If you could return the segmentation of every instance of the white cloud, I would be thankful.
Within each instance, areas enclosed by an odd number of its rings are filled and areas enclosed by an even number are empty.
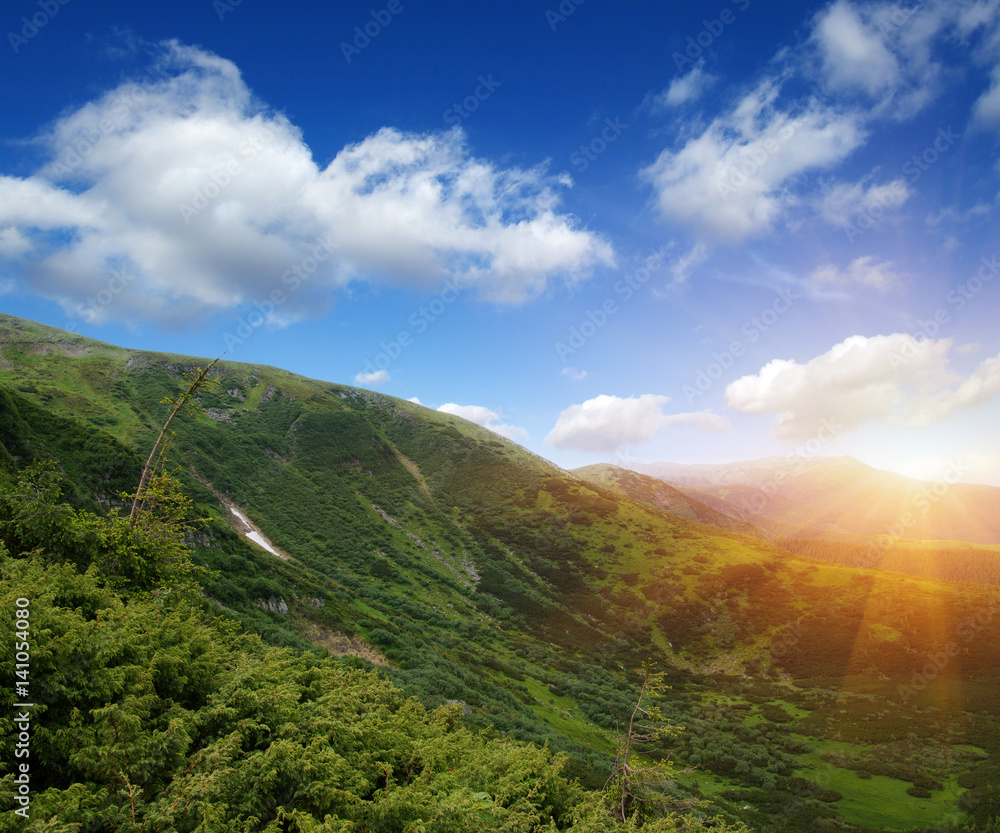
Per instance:
[[[780,221],[797,224],[796,211],[813,207],[828,222],[842,227],[863,212],[876,221],[908,200],[913,190],[900,178],[884,184],[839,184],[816,197],[816,173],[836,168],[865,143],[880,119],[910,119],[957,79],[939,57],[957,45],[966,52],[983,53],[980,62],[994,64],[1000,48],[1000,3],[971,0],[937,0],[916,4],[836,0],[817,14],[805,40],[780,51],[773,60],[773,72],[705,125],[702,116],[674,120],[677,139],[640,173],[653,186],[655,202],[665,221],[690,227],[698,238],[737,242],[773,231]],[[684,100],[698,88],[700,66],[675,81],[655,99],[661,105]],[[975,107],[978,121],[985,123],[1000,122],[1000,72]],[[808,93],[788,95],[802,80],[813,85]]]
[[[566,367],[561,370],[561,375],[569,376],[572,380],[577,381],[583,380],[587,377],[588,373],[586,370],[581,370],[571,367]]]
[[[913,404],[910,410],[908,424],[918,426],[941,422],[958,412],[980,407],[1000,393],[1000,354],[985,360],[953,390],[945,390],[923,398]]]
[[[679,427],[684,427],[707,431],[719,431],[727,429],[731,423],[727,418],[716,414],[710,410],[695,412],[685,412],[666,415],[663,420],[662,427],[672,428]]]
[[[878,29],[864,22],[852,3],[839,0],[818,16],[814,34],[821,55],[826,81],[831,88],[841,90],[860,90],[874,97],[899,83],[900,68],[896,58],[886,45]]]
[[[416,135],[386,128],[342,149],[324,169],[317,166],[297,127],[253,98],[234,63],[196,48],[170,43],[147,84],[124,84],[58,120],[43,140],[52,160],[31,177],[0,177],[0,222],[31,291],[61,302],[70,313],[105,283],[112,268],[127,268],[135,277],[129,289],[93,314],[121,318],[171,317],[192,322],[213,311],[258,302],[266,307],[275,291],[282,293],[276,314],[286,321],[310,314],[318,299],[354,280],[386,281],[428,287],[451,281],[476,288],[481,296],[498,303],[520,303],[539,294],[556,278],[574,282],[587,276],[594,265],[614,262],[610,244],[558,210],[557,190],[570,184],[565,177],[548,177],[542,169],[501,168],[469,155],[461,130]]]
[[[993,0],[931,0],[927,2],[902,4],[894,1],[853,3],[848,0],[838,0],[817,16],[812,38],[821,68],[822,81],[829,92],[868,96],[872,115],[886,115],[895,119],[906,119],[916,114],[945,89],[951,72],[939,58],[944,51],[957,48],[980,59],[996,54],[1000,38],[1000,4]],[[993,102],[988,93],[983,100],[984,109],[989,110]]]
[[[935,229],[945,223],[962,223],[982,217],[987,216],[993,211],[995,206],[984,202],[975,205],[963,211],[959,211],[952,206],[947,206],[936,211],[928,213],[925,218],[925,224]]]
[[[839,183],[827,189],[817,201],[817,211],[827,222],[836,227],[844,227],[857,224],[862,216],[875,223],[880,222],[888,211],[905,203],[913,195],[911,190],[904,179],[898,178],[890,182],[866,187],[864,182],[850,183]]]
[[[850,287],[854,286],[873,289],[884,292],[901,287],[903,282],[902,277],[892,270],[892,262],[883,262],[872,256],[863,256],[851,261],[845,271],[831,264],[819,267],[810,275],[809,280],[813,283],[819,285],[829,284],[838,287]]]
[[[705,73],[703,69],[703,62],[701,62],[692,68],[690,72],[683,76],[676,77],[666,90],[655,96],[653,100],[654,106],[662,108],[676,107],[697,99],[717,80],[715,76]]]
[[[1000,127],[1000,64],[993,69],[990,86],[976,101],[973,110],[973,122],[980,125],[990,127]]]
[[[355,375],[354,382],[359,385],[368,386],[377,386],[386,382],[391,378],[386,370],[382,369],[371,372],[360,372]]]
[[[725,419],[708,411],[693,413],[665,414],[662,407],[670,401],[669,397],[651,394],[644,394],[638,397],[621,398],[609,395],[601,395],[580,404],[573,405],[561,412],[554,427],[546,438],[546,443],[556,448],[571,448],[596,452],[612,452],[623,444],[644,442],[652,438],[660,429],[668,427],[691,427],[702,430],[721,430],[729,424]]]
[[[1000,391],[1000,356],[986,360],[964,380],[948,368],[948,355],[954,343],[951,339],[918,339],[900,333],[883,336],[852,336],[803,365],[793,360],[772,360],[755,375],[744,376],[726,387],[727,405],[748,414],[777,413],[776,434],[783,439],[800,440],[816,436],[823,426],[835,425],[838,431],[853,431],[872,421],[884,420],[913,427],[943,421],[957,412],[985,404]]]
[[[864,141],[864,133],[857,117],[812,101],[793,111],[778,108],[779,83],[769,79],[742,98],[731,110],[717,117],[707,128],[687,140],[679,150],[665,149],[643,174],[655,189],[658,207],[665,218],[692,227],[701,235],[735,242],[770,230],[785,211],[800,201],[788,189],[803,174],[832,166],[845,158]]]
[[[475,423],[515,442],[525,442],[529,437],[528,432],[522,427],[500,422],[500,414],[483,406],[473,405],[460,405],[453,403],[446,403],[436,410],[457,416]]]
[[[437,410],[446,413],[454,415],[481,425],[491,422],[495,422],[499,420],[499,414],[483,406],[469,405],[464,406],[453,403],[447,403],[440,406]]]
[[[0,229],[0,257],[15,259],[19,258],[31,250],[32,244],[19,230],[12,227]]]
[[[422,405],[422,403],[419,397],[414,396],[407,399],[407,401],[411,402],[418,405]]]

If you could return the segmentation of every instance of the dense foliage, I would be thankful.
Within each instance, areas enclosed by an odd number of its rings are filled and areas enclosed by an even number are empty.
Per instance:
[[[221,361],[198,398],[202,413],[178,413],[166,463],[184,489],[161,477],[141,525],[124,525],[118,516],[169,411],[162,399],[177,396],[197,359],[125,351],[64,333],[35,344],[31,324],[0,320],[0,475],[45,460],[58,461],[61,495],[46,497],[45,477],[10,485],[0,502],[0,529],[16,565],[35,564],[32,582],[71,568],[60,581],[104,594],[99,613],[84,607],[83,618],[110,643],[114,625],[152,605],[158,618],[142,619],[152,649],[142,655],[136,632],[124,640],[137,660],[133,684],[154,680],[154,692],[118,701],[152,730],[167,733],[176,707],[187,737],[181,773],[217,740],[244,729],[248,715],[198,728],[228,679],[227,698],[244,685],[231,675],[239,665],[286,668],[292,687],[287,701],[312,710],[325,696],[304,681],[322,678],[343,690],[365,689],[388,724],[404,711],[419,725],[447,724],[441,744],[463,737],[462,761],[509,748],[515,756],[543,747],[563,791],[596,808],[642,686],[633,670],[652,659],[669,688],[655,705],[672,731],[641,745],[640,769],[666,763],[689,771],[659,783],[649,807],[693,807],[765,830],[810,831],[828,825],[851,831],[955,825],[968,814],[982,827],[1000,808],[1000,597],[992,587],[950,585],[802,560],[771,543],[700,524],[580,481],[483,428],[400,400],[266,368]],[[179,774],[168,756],[153,757],[144,781],[77,781],[107,791],[104,800],[152,807]],[[285,723],[295,727],[294,741],[327,718],[296,724],[270,671],[273,711],[262,705],[268,740],[241,744],[232,762],[268,749]],[[211,660],[203,701],[186,703],[170,688],[161,704],[151,699],[167,664],[181,676]],[[231,527],[230,505],[248,516],[288,558],[253,547]],[[394,768],[351,796],[370,803],[414,784]],[[186,628],[198,626],[213,650],[186,654]],[[254,829],[248,815],[244,821],[195,820],[205,829]],[[297,807],[282,784],[272,820],[262,809],[259,824],[278,823],[277,807]],[[85,730],[101,706],[88,701],[72,726]],[[340,753],[351,772],[365,772],[359,747]],[[177,538],[178,524],[197,516],[209,521]],[[469,782],[479,810],[494,793]],[[583,822],[544,814],[556,827]],[[337,707],[361,717],[357,699]],[[256,637],[236,637],[233,622]],[[611,818],[595,811],[596,830]]]
[[[13,612],[17,598],[29,600],[31,730],[29,830],[233,831],[336,831],[617,830],[604,798],[565,778],[566,756],[500,737],[477,735],[463,725],[458,706],[429,710],[375,673],[311,653],[271,647],[207,612],[190,582],[180,529],[147,521],[129,538],[124,520],[76,511],[58,501],[58,482],[51,469],[39,467],[6,484],[0,496],[0,609]],[[11,688],[4,687],[2,792],[11,806],[15,795]],[[14,645],[6,641],[2,655],[4,679],[13,679]],[[674,830],[675,821],[665,819],[642,826],[647,830]],[[11,830],[21,819],[7,812],[0,824]],[[637,829],[632,819],[621,829]]]

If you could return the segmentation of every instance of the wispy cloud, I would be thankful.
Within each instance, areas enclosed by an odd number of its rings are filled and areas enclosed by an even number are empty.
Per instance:
[[[903,278],[893,268],[892,262],[884,262],[873,256],[863,256],[853,260],[843,269],[831,264],[819,267],[809,277],[810,282],[818,286],[830,286],[842,288],[857,287],[873,289],[883,293],[903,286]]]
[[[700,99],[704,92],[717,81],[716,77],[704,71],[704,62],[702,61],[692,68],[687,74],[676,77],[666,89],[650,98],[649,103],[653,108],[666,109],[677,107]]]
[[[780,82],[771,78],[750,91],[728,111],[716,117],[703,131],[686,140],[679,149],[667,149],[642,173],[654,188],[657,206],[665,219],[691,228],[699,237],[734,242],[770,231],[786,210],[800,201],[786,187],[804,173],[822,170],[842,161],[865,140],[865,133],[855,114],[839,112],[814,100],[794,112],[778,104]]]

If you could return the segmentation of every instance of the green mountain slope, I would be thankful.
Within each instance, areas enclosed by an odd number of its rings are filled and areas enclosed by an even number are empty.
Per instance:
[[[990,591],[809,562],[767,542],[696,522],[580,479],[477,425],[405,401],[268,367],[221,361],[211,375],[217,386],[199,398],[205,413],[178,416],[168,459],[201,513],[214,519],[191,543],[200,562],[219,572],[204,588],[212,603],[270,642],[301,650],[310,644],[382,663],[380,672],[431,707],[457,702],[471,727],[489,728],[570,753],[570,774],[600,788],[607,776],[617,726],[624,725],[636,701],[639,680],[631,671],[649,659],[665,672],[672,688],[661,709],[682,731],[646,753],[675,759],[693,768],[677,780],[678,801],[700,796],[711,809],[768,829],[812,830],[818,818],[875,830],[886,826],[863,799],[867,784],[857,783],[857,803],[843,784],[828,790],[808,759],[836,741],[855,754],[893,759],[899,766],[877,776],[902,793],[925,777],[941,785],[932,802],[905,806],[907,824],[933,826],[950,813],[992,813],[988,787],[1000,753],[996,675],[1000,669],[1000,623]],[[113,508],[124,485],[134,478],[168,410],[160,401],[185,389],[184,373],[208,361],[118,348],[22,320],[0,315],[0,465],[22,468],[33,458],[56,458],[65,474],[64,490],[78,504]],[[984,761],[940,754],[929,771],[918,759],[929,736],[975,746]],[[250,544],[235,530],[230,505],[249,518],[288,560]],[[939,653],[947,658],[929,679],[922,669]],[[839,780],[851,773],[846,759],[828,765]],[[911,733],[919,740],[906,751],[891,746]]]

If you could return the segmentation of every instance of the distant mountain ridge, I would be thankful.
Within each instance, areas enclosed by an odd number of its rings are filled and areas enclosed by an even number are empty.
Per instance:
[[[756,537],[763,537],[761,531],[751,524],[718,510],[705,501],[697,499],[691,494],[650,475],[646,475],[610,464],[595,464],[574,469],[571,473],[589,482],[603,487],[636,501],[647,504],[681,517]]]
[[[900,538],[970,541],[981,544],[1000,544],[1000,488],[960,482],[963,470],[958,460],[940,482],[923,481],[876,469],[850,456],[837,457],[787,458],[772,457],[726,464],[683,464],[664,462],[637,464],[632,469],[662,480],[716,510],[752,524],[773,536],[834,532]]]

